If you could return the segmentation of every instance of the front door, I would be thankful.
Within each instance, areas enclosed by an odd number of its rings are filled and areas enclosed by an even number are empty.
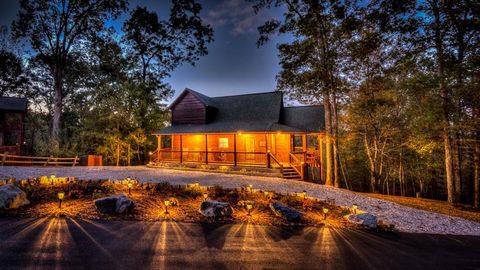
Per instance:
[[[255,155],[252,153],[255,152],[255,142],[254,137],[246,137],[245,140],[245,152],[247,153],[246,156],[246,160],[250,161],[254,161],[255,159]]]

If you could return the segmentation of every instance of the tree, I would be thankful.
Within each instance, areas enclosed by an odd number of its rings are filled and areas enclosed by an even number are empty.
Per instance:
[[[349,39],[351,28],[356,24],[350,2],[340,1],[301,1],[279,0],[259,0],[255,6],[256,11],[273,6],[279,7],[284,6],[285,10],[283,21],[275,19],[268,21],[263,25],[259,27],[260,35],[258,46],[268,41],[270,36],[275,33],[284,34],[289,34],[295,37],[294,42],[279,44],[280,62],[282,69],[278,77],[278,88],[288,94],[291,98],[311,104],[324,104],[325,114],[325,126],[326,134],[325,138],[326,152],[326,184],[340,187],[339,166],[338,127],[338,98],[345,80],[341,77],[342,57],[345,47],[345,41]]]
[[[75,59],[74,54],[84,51],[90,39],[104,30],[106,21],[110,18],[116,18],[126,7],[126,0],[109,0],[73,1],[59,0],[51,1],[47,0],[21,0],[20,9],[17,20],[13,24],[13,33],[15,38],[25,38],[29,43],[36,56],[47,65],[54,82],[52,91],[54,95],[52,131],[52,152],[58,152],[60,145],[61,116],[65,98],[69,93],[64,86],[66,72],[71,64]]]
[[[205,25],[200,17],[201,5],[192,0],[174,0],[172,4],[169,20],[160,20],[155,12],[150,12],[146,8],[138,7],[132,10],[130,18],[125,22],[123,28],[125,35],[123,40],[127,46],[128,57],[132,72],[129,87],[136,105],[135,114],[138,121],[138,127],[145,132],[145,136],[152,133],[158,126],[158,117],[153,117],[156,115],[161,117],[155,109],[160,106],[160,102],[171,96],[173,92],[169,85],[164,82],[165,78],[169,76],[171,72],[183,63],[189,63],[193,65],[200,57],[207,54],[207,44],[213,40],[213,30],[209,25]],[[141,150],[145,158],[146,148],[144,144]]]

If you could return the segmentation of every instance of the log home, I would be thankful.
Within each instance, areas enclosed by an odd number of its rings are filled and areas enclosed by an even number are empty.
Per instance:
[[[154,134],[158,139],[157,151],[152,154],[153,161],[157,163],[170,162],[179,163],[212,164],[250,168],[255,167],[264,167],[278,169],[285,178],[296,179],[320,179],[322,174],[322,144],[324,133],[324,111],[322,106],[307,106],[285,107],[283,103],[283,94],[279,92],[271,92],[219,97],[209,97],[190,89],[185,89],[169,107],[171,111],[171,125],[160,130]]]
[[[0,97],[0,153],[6,153],[20,155],[21,153],[21,147],[24,142],[25,133],[24,129],[25,116],[27,108],[27,100],[23,98],[7,97]]]

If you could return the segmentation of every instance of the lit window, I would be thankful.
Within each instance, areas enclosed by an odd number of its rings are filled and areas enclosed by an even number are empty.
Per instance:
[[[219,148],[226,148],[230,147],[228,145],[228,138],[219,138]]]

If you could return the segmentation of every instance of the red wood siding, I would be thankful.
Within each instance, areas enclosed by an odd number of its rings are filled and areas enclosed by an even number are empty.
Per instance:
[[[172,125],[179,124],[206,124],[206,108],[204,104],[194,96],[188,92],[174,107],[172,113]]]

